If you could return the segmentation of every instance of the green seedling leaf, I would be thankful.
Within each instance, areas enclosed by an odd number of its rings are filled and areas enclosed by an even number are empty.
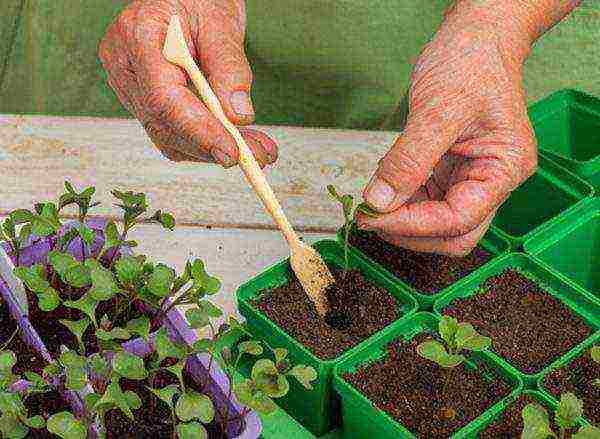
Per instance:
[[[197,258],[193,263],[191,267],[191,276],[201,288],[205,294],[211,295],[216,293],[221,289],[221,284],[219,280],[215,277],[210,276],[206,271],[203,261]]]
[[[17,361],[16,355],[10,350],[0,351],[0,374],[7,373],[11,371]]]
[[[131,256],[122,256],[116,261],[115,266],[117,277],[121,283],[126,285],[131,284],[141,275],[143,266],[141,261],[135,257]]]
[[[185,366],[185,360],[182,360],[175,364],[168,367],[166,367],[166,370],[173,374],[178,378],[181,385],[181,388],[184,389],[185,387],[183,377],[183,370]]]
[[[59,361],[62,364],[66,371],[66,386],[68,389],[78,391],[83,389],[87,381],[86,362],[87,364],[85,357],[79,356],[74,352],[69,350],[61,354]]]
[[[277,398],[284,396],[289,391],[289,383],[287,379],[284,375],[280,375],[274,363],[268,359],[259,359],[254,365],[252,369],[251,376],[258,390],[263,392],[270,397]]]
[[[4,232],[6,236],[10,239],[14,239],[16,236],[16,232],[15,225],[13,221],[10,217],[7,217],[4,221],[2,225],[3,232]]]
[[[148,288],[150,292],[156,296],[161,297],[166,297],[170,292],[173,281],[175,277],[175,271],[171,268],[161,263],[160,263],[155,266],[153,271],[148,282]]]
[[[61,372],[60,366],[56,363],[52,363],[44,367],[43,371],[43,375],[49,379],[53,378],[58,376]]]
[[[98,304],[98,301],[92,297],[89,292],[76,301],[64,301],[64,305],[67,307],[77,309],[85,313],[89,317],[96,327],[98,326],[96,320],[95,311]]]
[[[137,410],[141,408],[142,404],[142,402],[140,398],[135,392],[131,391],[127,391],[123,394],[127,404],[131,410]]]
[[[114,371],[123,377],[135,380],[141,380],[147,378],[148,374],[145,368],[143,359],[135,355],[125,352],[117,352],[112,359],[112,364]]]
[[[522,417],[524,425],[521,437],[523,439],[545,439],[556,436],[551,429],[547,412],[543,407],[535,403],[526,405],[522,411]]]
[[[99,394],[93,392],[86,395],[85,394],[84,401],[85,407],[89,412],[93,411],[94,406],[97,404],[101,397]]]
[[[131,333],[125,329],[117,327],[109,331],[104,331],[106,330],[100,328],[96,332],[96,337],[101,340],[105,341],[118,340],[126,340],[131,338]]]
[[[24,425],[19,422],[18,418],[9,414],[3,413],[0,417],[0,437],[10,439],[21,439],[26,437],[29,433],[29,429]]]
[[[50,287],[50,285],[46,279],[46,272],[41,264],[36,264],[30,267],[25,267],[19,266],[14,269],[14,274],[25,283],[26,287],[34,293],[45,293]]]
[[[113,379],[106,389],[103,395],[96,403],[93,410],[98,410],[113,407],[120,409],[129,419],[134,420],[133,414],[129,405],[130,401],[128,396],[121,390],[117,379]]]
[[[88,357],[88,363],[91,370],[95,373],[101,377],[108,377],[111,371],[110,366],[106,359],[102,357],[101,353],[96,353]]]
[[[26,224],[21,227],[19,234],[19,242],[21,246],[25,243],[30,236],[32,231],[31,225],[30,224]]]
[[[591,425],[587,425],[580,428],[577,433],[574,434],[570,437],[573,439],[600,439],[600,428]]]
[[[195,422],[191,422],[184,424],[178,424],[176,428],[177,434],[178,439],[208,439],[208,432],[202,424]]]
[[[169,230],[173,230],[175,226],[175,221],[174,217],[170,214],[168,213],[164,213],[160,210],[159,210],[155,212],[155,214],[149,219],[156,221],[161,224],[164,228]]]
[[[444,346],[440,343],[434,340],[429,340],[418,345],[417,352],[420,356],[436,363],[442,367],[447,368],[455,367],[461,364],[465,359],[465,357],[461,355],[449,354]]]
[[[89,318],[85,317],[78,321],[72,321],[64,319],[60,319],[59,322],[70,330],[76,337],[79,343],[82,344],[83,342],[83,336],[88,327],[90,323]]]
[[[173,400],[174,396],[180,392],[176,384],[171,384],[159,389],[153,388],[148,387],[149,390],[154,393],[157,397],[168,405],[172,409],[174,409],[174,405]]]
[[[39,429],[43,428],[46,424],[46,423],[43,417],[39,415],[37,415],[30,418],[26,418],[23,420],[26,425],[31,428],[38,429]]]
[[[9,217],[14,225],[18,225],[30,222],[33,218],[33,213],[26,209],[18,209],[9,213]]]
[[[42,388],[46,386],[46,384],[43,378],[38,374],[34,372],[30,371],[27,371],[23,373],[25,377],[35,388]]]
[[[264,415],[268,415],[278,410],[278,406],[274,403],[272,399],[262,392],[258,392],[253,398],[250,407],[254,410]]]
[[[222,316],[223,314],[222,310],[209,301],[205,300],[198,302],[198,306],[201,311],[211,318],[218,318]]]
[[[186,310],[185,315],[188,322],[193,329],[201,329],[208,326],[210,320],[208,315],[201,310],[196,308],[191,308]]]
[[[36,205],[36,210],[39,211],[41,206],[41,211],[32,217],[31,221],[32,229],[32,233],[36,235],[45,237],[58,232],[61,226],[56,205],[53,203],[44,203]]]
[[[456,334],[458,330],[458,322],[456,318],[449,316],[442,316],[439,323],[438,327],[438,331],[440,335],[447,345],[454,349],[455,346],[455,340]]]
[[[99,266],[89,266],[90,259],[85,261],[90,271],[92,287],[89,291],[90,296],[98,301],[111,299],[119,290],[111,271]]]
[[[295,377],[300,383],[304,387],[309,390],[313,389],[311,382],[317,379],[317,373],[315,369],[309,366],[303,365],[296,365],[290,370],[289,374]]]
[[[60,412],[50,417],[47,422],[47,428],[49,432],[54,434],[63,439],[87,439],[87,431],[82,422],[77,419],[69,412]]]
[[[111,220],[107,225],[105,229],[105,238],[104,249],[106,250],[115,247],[121,243],[121,237],[118,231],[116,224]]]
[[[64,278],[65,282],[72,286],[76,288],[82,288],[90,285],[92,281],[91,279],[90,270],[80,263],[76,265],[71,267],[65,272]]]
[[[185,347],[179,344],[175,343],[170,339],[166,330],[163,326],[157,332],[155,339],[155,347],[158,354],[159,363],[166,358],[170,358],[181,359],[185,357],[186,353]]]
[[[76,229],[79,235],[85,244],[89,246],[93,243],[95,236],[94,232],[87,226],[83,224],[77,224]]]
[[[72,256],[70,254],[54,250],[48,253],[48,260],[50,264],[53,268],[61,277],[65,275],[66,271],[73,266],[79,265],[79,262]]]
[[[260,342],[252,340],[253,341],[246,341],[239,343],[238,348],[240,355],[246,353],[254,356],[258,356],[263,354],[263,348]]]
[[[136,319],[131,320],[127,323],[126,328],[129,332],[136,334],[140,336],[147,342],[149,341],[149,336],[151,324],[148,317],[143,316]]]
[[[374,218],[375,218],[381,215],[381,213],[375,210],[366,203],[362,202],[363,203],[358,204],[355,210],[355,215],[357,213],[356,212],[361,213],[369,217]]]
[[[573,393],[568,392],[562,394],[559,403],[555,416],[556,424],[561,428],[568,429],[574,427],[578,418],[583,416],[583,401],[576,397]]]
[[[175,411],[178,418],[185,422],[196,419],[205,424],[209,424],[214,418],[215,413],[213,404],[211,400],[208,396],[200,394],[194,391],[187,391],[180,396],[176,402]]]
[[[591,348],[590,353],[592,360],[597,363],[600,364],[600,346],[595,346]]]
[[[57,291],[54,288],[50,287],[44,292],[37,294],[38,302],[38,306],[42,311],[47,312],[53,311],[55,309],[60,305],[61,301]]]
[[[213,350],[214,344],[213,340],[207,339],[202,339],[195,341],[192,347],[194,353],[200,353],[209,352]]]
[[[491,338],[483,336],[477,333],[477,332],[470,323],[460,323],[456,332],[455,337],[456,344],[458,351],[465,349],[473,351],[480,351],[489,348],[491,345]]]
[[[281,348],[274,348],[273,350],[276,362],[277,363],[278,363],[286,359],[288,353],[287,349]]]

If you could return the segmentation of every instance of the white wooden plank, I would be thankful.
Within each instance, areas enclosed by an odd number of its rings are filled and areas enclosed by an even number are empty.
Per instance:
[[[41,198],[54,198],[62,188],[63,180],[68,179],[78,185],[95,185],[103,205],[96,211],[102,215],[114,216],[116,212],[108,191],[113,188],[147,192],[154,207],[171,209],[179,222],[193,224],[213,224],[238,227],[273,228],[273,224],[246,183],[239,169],[225,171],[215,165],[177,164],[164,160],[151,144],[140,125],[135,120],[0,115],[0,213],[19,207],[30,205]],[[296,127],[261,127],[278,141],[280,146],[280,158],[277,165],[268,171],[268,178],[293,224],[299,229],[332,232],[339,223],[339,210],[326,194],[325,186],[331,183],[346,191],[359,195],[380,158],[395,138],[395,133],[300,128]]]

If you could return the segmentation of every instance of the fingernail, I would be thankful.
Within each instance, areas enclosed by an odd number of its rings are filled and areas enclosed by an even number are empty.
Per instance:
[[[368,185],[366,193],[366,201],[374,208],[378,210],[384,210],[394,201],[395,195],[395,190],[384,180],[375,177]]]
[[[238,114],[242,116],[250,116],[254,114],[254,111],[248,93],[241,91],[236,91],[231,95],[230,99],[230,103],[234,111]]]
[[[211,152],[212,155],[217,162],[225,167],[230,167],[234,165],[235,161],[227,154],[221,150],[217,149],[213,149]]]

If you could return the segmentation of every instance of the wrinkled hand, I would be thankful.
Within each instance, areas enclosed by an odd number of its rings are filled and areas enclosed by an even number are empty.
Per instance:
[[[131,3],[110,26],[99,48],[99,56],[108,74],[108,83],[113,88],[124,107],[140,121],[154,144],[171,160],[216,162],[226,167],[236,165],[239,153],[234,139],[188,86],[187,75],[182,69],[169,63],[161,54],[169,21],[173,14],[179,15],[189,48],[219,99],[228,118],[236,125],[250,125],[254,119],[254,110],[249,96],[252,79],[252,74],[244,52],[245,18],[245,0],[138,0]],[[277,144],[265,134],[256,130],[241,128],[241,132],[261,166],[274,163],[277,157]]]
[[[374,219],[359,214],[358,223],[363,229],[376,231],[388,242],[417,251],[434,252],[455,256],[465,255],[474,247],[487,230],[498,208],[516,187],[534,173],[537,165],[537,151],[535,139],[528,118],[522,82],[522,65],[528,49],[523,38],[512,41],[503,33],[496,32],[499,23],[484,24],[480,21],[448,18],[421,54],[413,71],[409,96],[409,114],[405,129],[382,160],[364,193],[365,200],[374,208],[384,214]]]

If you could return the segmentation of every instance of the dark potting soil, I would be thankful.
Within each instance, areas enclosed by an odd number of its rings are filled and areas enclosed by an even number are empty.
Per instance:
[[[553,419],[552,412],[550,408],[540,403],[530,395],[521,395],[517,400],[510,404],[496,421],[488,425],[486,429],[479,434],[479,439],[512,439],[520,437],[523,429],[522,411],[524,407],[530,403],[536,403],[542,405],[548,413],[550,419]]]
[[[548,374],[544,380],[544,387],[559,400],[561,393],[571,392],[584,401],[584,417],[594,425],[600,425],[600,387],[592,385],[594,379],[600,378],[600,367],[592,360],[589,351],[572,361],[569,366],[557,369]]]
[[[548,293],[543,288],[514,269],[508,269],[500,274],[489,278],[481,286],[481,293],[455,301],[445,309],[444,313],[455,317],[460,321],[468,321],[481,333],[492,338],[492,349],[514,366],[525,373],[530,374],[536,373],[589,336],[591,331],[582,318],[572,312],[557,299]]]
[[[428,438],[447,438],[510,393],[511,387],[482,364],[478,366],[485,371],[485,375],[461,365],[451,371],[450,379],[445,392],[441,395],[449,370],[441,368],[434,363],[424,359],[417,354],[416,349],[419,343],[430,338],[424,333],[413,338],[410,342],[398,341],[388,344],[388,356],[384,359],[361,367],[354,373],[346,373],[343,377],[365,396],[378,408],[384,411],[419,437]]]
[[[6,344],[11,338],[17,328],[17,324],[10,316],[9,309],[5,302],[0,299],[0,349],[6,345],[6,349],[13,351],[17,358],[17,362],[12,370],[15,375],[22,376],[25,371],[31,371],[40,374],[47,363],[42,357],[38,355],[36,351],[21,340],[19,332],[14,336],[11,341],[7,346]]]
[[[142,404],[140,409],[133,412],[134,420],[132,421],[120,410],[110,410],[106,416],[107,439],[120,439],[173,438],[173,429],[170,408],[144,386],[148,385],[154,388],[159,388],[178,383],[177,377],[166,371],[160,369],[149,382],[121,379],[121,387],[124,391],[129,390],[133,391],[140,397]],[[209,439],[223,439],[222,430],[218,423],[214,422],[206,426]],[[184,381],[187,387],[202,393],[202,389],[184,369]]]
[[[307,296],[297,278],[291,273],[291,279],[286,285],[270,290],[254,300],[254,304],[269,318],[321,359],[332,359],[358,344],[376,332],[384,328],[398,318],[398,306],[394,297],[384,289],[377,286],[366,280],[359,271],[353,270],[345,273],[341,270],[330,267],[336,281],[326,292],[331,311],[326,320],[319,317],[314,306]]]
[[[349,241],[351,245],[357,248],[374,260],[385,267],[397,277],[413,287],[423,294],[435,294],[474,271],[492,259],[492,255],[480,246],[476,247],[468,256],[458,258],[435,254],[417,252],[397,247],[380,238],[375,232],[354,229],[350,235]]]
[[[71,410],[70,406],[57,391],[52,391],[42,394],[35,394],[28,397],[24,403],[28,411],[28,416],[40,415],[46,420],[51,416],[57,413]],[[30,438],[54,438],[58,437],[50,433],[44,428],[42,429],[31,429],[27,437]]]

